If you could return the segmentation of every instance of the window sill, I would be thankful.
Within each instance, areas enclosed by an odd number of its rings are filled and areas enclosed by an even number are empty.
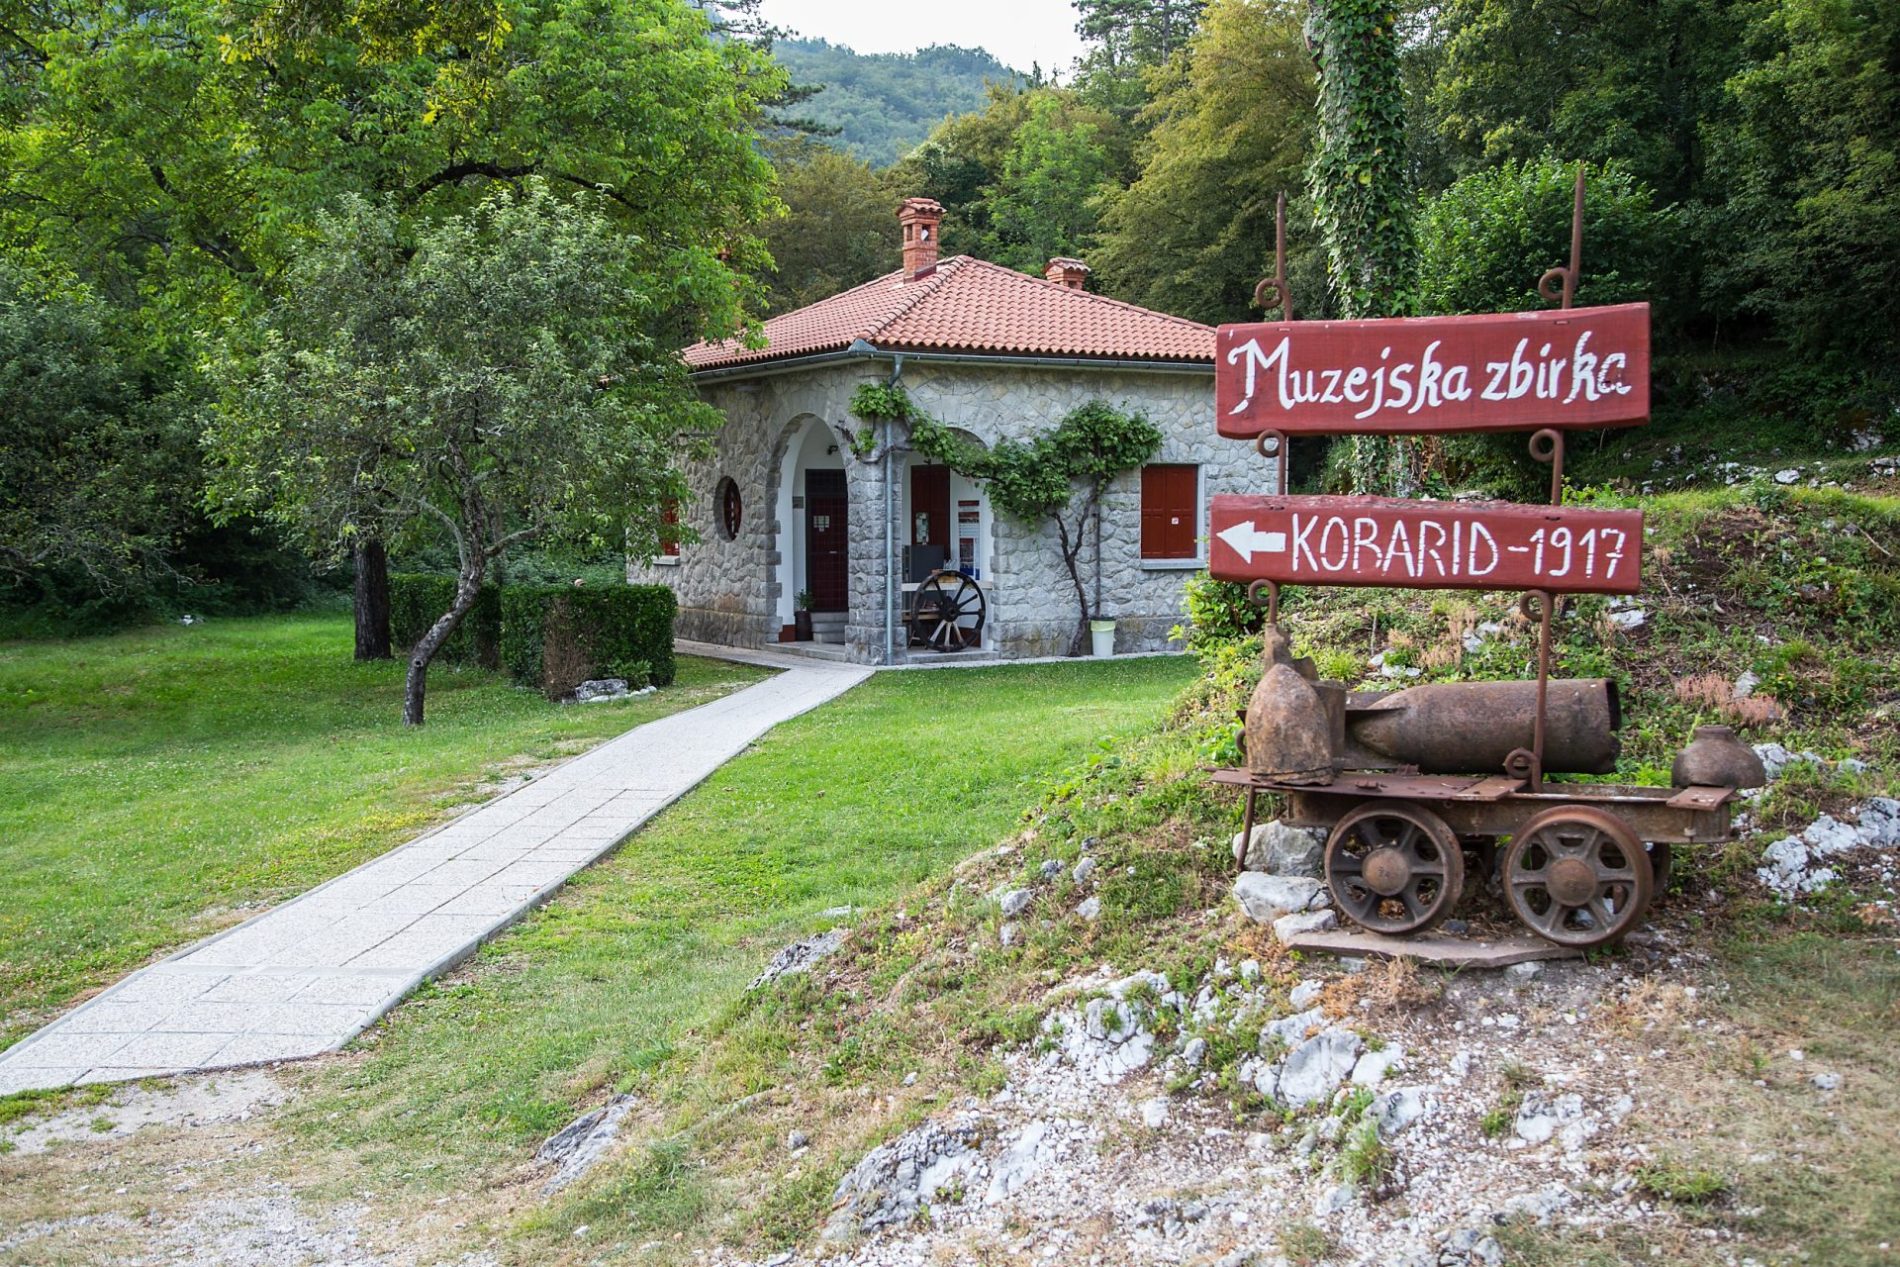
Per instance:
[[[1204,558],[1143,558],[1140,562],[1140,566],[1143,570],[1158,571],[1180,571],[1204,569],[1207,565]]]
[[[678,567],[681,561],[680,556],[675,555],[671,556],[658,556],[652,560],[653,566],[670,567]]]

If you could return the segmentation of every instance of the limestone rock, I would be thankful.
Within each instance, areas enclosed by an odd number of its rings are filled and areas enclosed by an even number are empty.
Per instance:
[[[874,1149],[841,1179],[834,1193],[835,1210],[822,1233],[826,1240],[844,1240],[856,1233],[869,1234],[883,1228],[905,1224],[917,1216],[920,1206],[977,1166],[981,1133],[976,1121],[966,1120],[946,1126],[931,1121]]]
[[[1302,934],[1329,931],[1337,927],[1338,921],[1335,912],[1329,908],[1286,915],[1274,921],[1273,928],[1276,936],[1283,944]]]
[[[1329,1099],[1342,1081],[1350,1075],[1363,1048],[1363,1042],[1357,1034],[1345,1029],[1331,1028],[1306,1040],[1292,1050],[1282,1066],[1276,1084],[1275,1097],[1286,1107],[1300,1108]]]
[[[1283,916],[1330,905],[1330,898],[1321,882],[1308,878],[1275,876],[1248,870],[1235,879],[1234,893],[1247,915],[1258,923],[1269,925]]]
[[[748,988],[755,990],[783,976],[808,971],[815,962],[835,952],[843,943],[849,932],[845,928],[834,928],[816,936],[799,941],[779,951]]]
[[[1232,847],[1237,862],[1244,871],[1260,871],[1271,875],[1303,877],[1318,879],[1323,876],[1323,863],[1326,835],[1323,831],[1288,826],[1276,820],[1256,826],[1243,855],[1241,833],[1234,834]]]
[[[559,1169],[541,1186],[544,1196],[557,1193],[578,1179],[599,1160],[614,1142],[621,1122],[634,1105],[634,1096],[619,1095],[602,1107],[582,1115],[544,1142],[536,1154],[536,1162],[557,1165]]]

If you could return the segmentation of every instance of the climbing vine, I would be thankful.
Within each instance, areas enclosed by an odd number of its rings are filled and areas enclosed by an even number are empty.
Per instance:
[[[1413,216],[1414,206],[1405,171],[1405,108],[1398,33],[1399,9],[1391,0],[1309,0],[1306,34],[1318,68],[1318,144],[1307,174],[1316,222],[1327,245],[1330,283],[1344,316],[1351,318],[1403,316],[1415,311],[1416,247]],[[1353,441],[1351,466],[1354,485],[1362,491],[1405,492],[1418,486],[1418,450],[1410,440],[1360,436]]]
[[[1022,439],[1005,438],[986,448],[920,412],[901,386],[866,384],[853,393],[852,414],[868,420],[908,422],[913,451],[985,486],[993,506],[1011,518],[1033,527],[1049,520],[1056,526],[1063,562],[1076,592],[1079,619],[1070,654],[1079,654],[1087,638],[1089,619],[1101,611],[1100,501],[1110,483],[1121,473],[1143,466],[1160,449],[1164,434],[1141,413],[1120,411],[1101,401],[1088,402],[1067,414],[1056,428]],[[1093,589],[1083,578],[1080,558],[1091,527],[1095,538]]]

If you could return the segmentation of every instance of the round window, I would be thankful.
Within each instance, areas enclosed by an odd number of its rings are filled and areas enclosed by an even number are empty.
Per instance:
[[[735,481],[729,477],[722,477],[718,489],[718,500],[721,528],[726,539],[731,540],[736,539],[742,523],[742,499]]]

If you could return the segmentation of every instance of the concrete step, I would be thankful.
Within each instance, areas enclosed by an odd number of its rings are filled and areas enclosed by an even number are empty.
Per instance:
[[[770,649],[777,652],[810,659],[838,662],[849,662],[848,654],[842,645],[814,641],[776,644]]]

